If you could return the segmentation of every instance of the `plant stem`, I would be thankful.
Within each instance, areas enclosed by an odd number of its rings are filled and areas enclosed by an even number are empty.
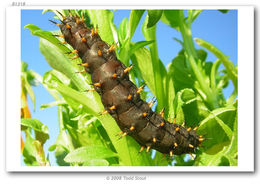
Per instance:
[[[186,22],[185,21],[183,11],[179,11],[180,15],[179,17],[180,27],[180,31],[182,35],[184,43],[184,48],[186,52],[189,64],[191,67],[197,80],[198,80],[200,86],[203,92],[205,93],[206,97],[206,101],[211,109],[219,108],[218,107],[217,97],[213,94],[213,93],[208,84],[204,79],[197,65],[195,60],[197,57],[197,55],[192,38],[191,29],[188,27]]]
[[[147,41],[154,41],[153,43],[149,44],[149,48],[151,55],[153,70],[155,87],[156,89],[156,97],[158,102],[157,107],[158,110],[161,110],[166,104],[165,100],[166,98],[166,94],[165,94],[163,86],[161,85],[163,81],[162,75],[160,69],[160,63],[159,58],[157,45],[156,38],[156,25],[152,26],[154,27],[147,28],[147,20],[148,20],[147,18],[143,26],[143,33]]]

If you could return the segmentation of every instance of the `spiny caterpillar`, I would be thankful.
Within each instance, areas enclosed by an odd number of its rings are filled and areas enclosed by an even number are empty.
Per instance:
[[[164,154],[169,154],[170,156],[183,154],[187,153],[191,154],[195,152],[196,148],[201,144],[204,138],[196,133],[197,127],[193,128],[185,128],[184,125],[180,125],[164,120],[164,110],[161,111],[160,114],[153,112],[151,108],[155,101],[147,103],[140,98],[140,93],[144,88],[144,86],[137,88],[129,79],[129,72],[133,66],[126,67],[124,64],[117,59],[115,52],[116,45],[110,46],[100,38],[97,29],[92,29],[87,27],[84,21],[84,15],[81,19],[79,16],[70,14],[67,18],[59,12],[58,12],[62,17],[61,23],[52,22],[59,26],[62,33],[61,37],[65,39],[64,43],[70,44],[74,50],[70,52],[75,54],[75,58],[81,58],[82,62],[81,66],[85,68],[84,72],[90,72],[94,90],[97,91],[101,97],[105,110],[102,114],[110,113],[121,129],[121,137],[128,135],[134,138],[141,146],[140,152],[146,148],[147,153],[150,149],[154,149]]]

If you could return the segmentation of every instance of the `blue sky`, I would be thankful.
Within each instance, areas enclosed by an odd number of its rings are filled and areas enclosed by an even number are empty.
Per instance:
[[[201,38],[213,44],[229,57],[229,58],[235,65],[237,62],[237,10],[232,10],[225,14],[215,10],[204,10],[192,24],[192,33],[193,37]],[[58,30],[57,26],[49,22],[48,19],[53,19],[54,13],[48,12],[42,15],[42,10],[21,10],[21,60],[25,61],[28,65],[28,69],[31,69],[43,76],[45,72],[52,69],[45,60],[39,49],[39,38],[30,34],[29,30],[23,27],[28,24],[33,24],[44,30]],[[33,87],[36,99],[36,109],[34,113],[32,110],[32,104],[29,99],[29,106],[32,113],[32,117],[38,119],[43,123],[48,126],[49,130],[50,138],[45,144],[45,154],[49,153],[49,157],[51,165],[56,165],[54,153],[48,151],[48,147],[55,143],[55,141],[58,135],[58,128],[57,107],[53,107],[42,110],[40,110],[40,106],[54,101],[54,100],[46,90],[41,86]],[[175,37],[181,40],[180,33],[164,24],[160,21],[157,26],[157,37],[159,57],[163,62],[166,67],[181,49],[181,45],[172,39]],[[114,12],[114,22],[117,28],[124,17],[129,17],[130,10],[118,10]],[[141,32],[141,25],[139,25],[132,40],[134,42],[144,40],[144,38]],[[231,85],[223,91],[226,98],[232,93],[233,88]],[[217,58],[210,53],[208,53],[207,61],[215,61]],[[141,22],[143,22],[145,16],[143,16]],[[197,44],[195,48],[199,48]]]

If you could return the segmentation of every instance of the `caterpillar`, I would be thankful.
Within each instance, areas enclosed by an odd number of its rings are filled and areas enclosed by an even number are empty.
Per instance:
[[[85,70],[82,72],[87,72],[91,74],[92,83],[96,92],[101,96],[101,100],[106,110],[101,114],[105,114],[109,113],[115,120],[121,130],[121,137],[128,135],[134,138],[141,146],[140,152],[146,148],[147,153],[150,149],[154,149],[164,154],[168,154],[172,157],[173,155],[190,154],[194,153],[198,146],[200,146],[204,138],[196,133],[197,127],[193,128],[186,128],[182,125],[181,125],[164,120],[164,109],[159,113],[153,112],[151,108],[155,101],[152,101],[148,103],[140,98],[140,93],[144,88],[144,86],[137,88],[134,83],[129,80],[129,71],[134,67],[132,66],[126,67],[121,61],[117,59],[115,51],[116,45],[109,45],[101,39],[97,29],[87,27],[84,20],[84,16],[80,17],[76,15],[65,16],[59,12],[58,12],[62,17],[61,24],[51,20],[49,20],[60,28],[64,42],[70,44],[74,50],[70,52],[75,54],[74,58],[81,58],[82,62],[81,66],[83,66]]]

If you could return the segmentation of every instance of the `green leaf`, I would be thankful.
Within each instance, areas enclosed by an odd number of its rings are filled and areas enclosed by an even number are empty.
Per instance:
[[[237,134],[237,111],[236,114],[234,122],[234,128],[232,136],[231,142],[227,144],[228,143],[221,143],[214,146],[210,149],[205,152],[202,153],[196,160],[196,165],[201,166],[237,166],[238,162],[237,153],[237,147],[238,149],[237,142],[238,139]]]
[[[33,90],[28,81],[25,82],[25,87],[28,94],[32,101],[33,105],[33,110],[35,110],[35,96]]]
[[[36,73],[34,71],[30,70],[27,69],[28,65],[24,62],[22,60],[21,65],[21,81],[22,91],[26,91],[23,93],[27,94],[27,92],[32,101],[33,105],[33,109],[35,112],[35,96],[33,90],[31,86],[37,86],[38,84],[38,83],[35,79],[35,75]],[[25,107],[26,103],[27,104],[23,98],[22,101],[21,106],[24,107]]]
[[[21,124],[23,127],[27,127],[31,128],[35,131],[36,139],[40,141],[43,145],[48,138],[49,140],[49,134],[48,127],[40,122],[40,121],[36,119],[26,118],[22,118],[21,120]]]
[[[144,12],[144,10],[132,10],[130,14],[129,22],[128,27],[128,31],[125,38],[124,39],[124,43],[121,48],[119,54],[119,60],[120,60],[127,66],[129,66],[129,61],[131,54],[129,53],[130,51],[130,43],[135,31],[142,16]],[[134,83],[135,81],[132,71],[131,73],[130,71],[130,78]],[[123,24],[122,22],[121,24]],[[125,22],[124,24],[126,24]]]
[[[144,48],[143,47],[150,44],[154,42],[155,41],[140,41],[138,42],[137,42],[131,45],[130,47],[130,51],[129,54],[130,52],[129,56],[130,56],[134,53],[136,53],[134,52],[140,48]]]
[[[61,166],[69,166],[70,164],[64,161],[65,156],[69,153],[69,152],[74,150],[74,146],[72,141],[72,137],[66,132],[65,123],[63,112],[63,106],[58,106],[58,110],[59,128],[59,133],[57,138],[55,142],[56,143],[49,147],[49,151],[51,151],[55,150],[55,155],[57,164]]]
[[[202,11],[203,10],[196,10],[190,9],[192,10],[188,10],[188,16],[189,24],[191,24],[198,16]]]
[[[52,35],[54,34],[48,31],[44,31],[42,30],[38,27],[34,25],[30,24],[26,25],[23,27],[26,28],[30,30],[32,35],[34,35],[42,38],[47,40],[51,43],[53,44],[63,52],[65,53],[70,51],[65,45],[61,45],[59,40]]]
[[[180,10],[164,10],[162,15],[161,17],[161,21],[166,24],[179,31],[179,24],[180,26],[179,17],[179,11],[182,11]]]
[[[216,120],[218,124],[219,124],[226,134],[229,140],[231,140],[232,136],[232,131],[229,126],[220,119],[217,117],[215,117]]]
[[[68,154],[65,158],[64,160],[67,162],[71,163],[74,162],[82,163],[90,160],[97,159],[103,159],[112,157],[116,157],[117,156],[116,153],[112,152],[111,150],[107,149],[102,146],[98,146],[97,145],[93,146],[87,146],[76,149]]]
[[[28,64],[26,62],[22,61],[21,62],[21,72],[27,72],[28,71],[27,67],[28,69]]]
[[[89,89],[91,87],[84,84],[80,83],[81,81],[85,81],[82,75],[74,72],[80,71],[78,69],[80,68],[74,63],[72,66],[71,63],[65,55],[64,53],[68,52],[70,50],[62,44],[61,46],[59,40],[52,36],[53,35],[49,32],[43,31],[39,29],[33,25],[27,25],[26,27],[30,29],[32,29],[32,34],[43,38],[45,39],[40,39],[40,49],[46,60],[49,64],[51,66],[55,69],[65,74],[66,76],[71,77],[72,81],[79,87],[83,90]],[[33,30],[36,29],[38,30]]]
[[[193,90],[191,89],[183,89],[181,92],[180,97],[181,95],[181,100],[182,100],[184,104],[188,104],[196,100],[196,96]]]
[[[198,59],[199,59],[203,62],[206,61],[207,56],[207,52],[205,50],[201,49],[197,50],[195,51],[197,51]]]
[[[163,11],[164,10],[148,10],[148,21],[147,28],[149,28],[155,25],[160,19],[162,15]]]
[[[68,77],[69,77],[72,82],[79,88],[79,90],[83,91],[91,88],[91,86],[87,84],[86,85],[85,81],[90,79],[90,77],[84,78],[84,77],[82,74],[78,73],[75,73],[79,71],[79,69],[78,65],[76,63],[72,63],[66,56],[59,51],[57,47],[52,44],[48,41],[44,39],[40,39],[40,50],[41,52],[44,56],[49,65],[56,70],[64,74]],[[87,82],[90,84],[90,83],[88,80]],[[84,83],[80,83],[83,82],[84,82]]]
[[[229,10],[227,9],[221,9],[217,10],[220,11],[222,13],[228,13]]]
[[[83,166],[109,166],[109,162],[107,160],[103,159],[91,159],[93,160],[88,160],[83,163]]]
[[[54,151],[55,150],[57,145],[55,144],[50,146],[49,146],[48,150],[50,151]]]
[[[141,73],[143,79],[145,83],[149,88],[153,95],[156,95],[156,91],[154,80],[154,76],[152,62],[151,55],[149,51],[149,50],[144,47],[143,47],[141,48],[140,48],[134,52],[133,60],[132,61],[134,65],[138,68]]]
[[[36,157],[35,156],[37,153],[35,146],[33,144],[34,140],[32,136],[29,134],[28,134],[25,140],[25,143],[23,151],[23,155],[25,164],[31,166],[39,166],[39,164],[36,160]]]
[[[29,166],[45,166],[47,162],[46,163],[45,156],[42,145],[43,144],[39,141],[34,139],[28,131],[26,131],[26,136],[25,143],[23,151],[23,155],[25,164]]]
[[[113,12],[109,10],[104,10],[92,9],[88,9],[90,10],[86,10],[90,18],[91,22],[94,26],[99,26],[98,28],[100,37],[109,44],[111,45],[114,41],[113,33],[112,29],[113,19]]]
[[[201,61],[199,58],[197,64],[199,70],[201,74],[204,79],[205,83],[207,83],[209,86],[211,82],[210,81],[210,75],[213,64],[214,63],[210,62]]]
[[[130,16],[129,19],[129,29],[128,33],[129,41],[131,41],[131,37],[132,38],[137,27],[143,14],[145,10],[131,10]]]
[[[216,77],[218,70],[219,67],[221,63],[221,62],[219,59],[214,62],[216,63],[213,63],[211,70],[210,79],[211,83],[210,84],[213,91],[216,91]]]
[[[224,154],[222,152],[224,148],[224,147],[228,147],[229,142],[223,142],[225,143],[220,143],[213,146],[207,152],[203,152],[200,156],[196,158],[196,162],[195,165],[200,166],[220,166],[222,161],[223,156]]]
[[[126,18],[124,18],[120,24],[118,30],[118,35],[119,43],[123,46],[125,45],[123,44],[127,41],[128,37],[127,35],[128,33],[128,29],[129,31],[128,26],[128,19]]]
[[[227,71],[227,73],[229,77],[232,81],[236,91],[237,91],[237,80],[238,76],[237,75],[237,71],[234,65],[228,58],[228,57],[223,54],[220,50],[210,43],[198,38],[193,39],[195,40],[197,44],[205,48],[211,52],[222,62],[225,67]]]
[[[108,148],[109,146],[107,145],[108,141],[104,140],[106,139],[101,136],[105,134],[101,134],[101,130],[99,130],[99,124],[100,126],[99,120],[96,119],[98,118],[92,117],[90,120],[88,116],[88,118],[83,118],[79,120],[78,121],[78,128],[76,129],[77,139],[82,146],[91,145],[103,145],[104,148]]]
[[[92,98],[94,97],[93,92],[79,92],[69,87],[64,85],[63,83],[56,80],[55,77],[55,72],[52,71],[51,73],[45,75],[44,78],[44,83],[50,88],[57,90],[75,111],[76,110],[78,109],[80,104],[84,105],[86,107],[86,111],[94,115],[98,115],[102,110],[101,108],[103,107],[100,101],[100,99],[99,102],[95,102],[98,100],[97,98]]]
[[[130,14],[128,30],[125,40],[124,44],[120,50],[119,55],[119,60],[121,60],[124,65],[128,66],[130,65],[129,60],[131,55],[130,52],[130,43],[136,29],[142,16],[144,12],[144,10],[132,10]],[[133,72],[130,72],[130,78],[135,84],[135,79],[133,76]]]
[[[55,153],[56,163],[60,166],[70,166],[70,164],[64,161],[64,159],[68,153],[67,149],[66,151],[65,148],[63,146],[59,145],[55,145]]]
[[[68,16],[67,12],[68,11],[63,9],[59,10],[47,9],[45,9],[42,11],[42,15],[43,14],[47,12],[52,12],[56,14],[56,16],[53,16],[56,18],[60,20],[63,20],[63,18],[58,12],[58,11],[62,13],[62,15],[66,16],[67,14]]]
[[[185,63],[185,59],[183,55],[178,55],[180,56],[175,57],[172,62],[168,65],[169,73],[173,75],[172,77],[174,82],[174,86],[177,92],[185,88],[191,87],[190,88],[194,87],[194,78],[190,70],[186,67]]]
[[[168,111],[168,118],[171,117],[175,116],[174,104],[174,100],[176,95],[175,94],[174,82],[173,75],[175,75],[171,72],[173,71],[168,71],[167,75],[166,84],[166,94],[168,98],[167,103],[167,107],[166,107]],[[167,112],[165,115],[167,116]]]
[[[174,113],[176,113],[177,114],[173,117],[176,117],[176,123],[181,124],[185,121],[187,123],[190,120],[185,120],[185,114],[183,108],[185,104],[189,104],[197,99],[193,90],[191,89],[184,89],[178,92],[177,93],[176,99],[174,101],[174,105],[173,103],[174,109]],[[195,110],[192,111],[195,112]]]
[[[32,33],[32,35],[34,31],[41,30],[40,28],[35,25],[31,24],[28,24],[24,26],[24,28],[28,28]]]
[[[198,133],[208,135],[205,137],[210,138],[210,140],[206,140],[202,143],[205,147],[209,148],[215,145],[218,145],[222,143],[230,142],[232,134],[232,132],[234,129],[234,125],[236,110],[236,108],[232,107],[225,107],[223,108],[216,109],[212,111],[211,111],[209,115],[202,121],[201,121],[199,129],[198,128]]]
[[[40,108],[41,109],[45,109],[50,107],[57,106],[66,105],[67,103],[65,101],[61,100],[53,102],[52,102],[48,104],[42,104]]]

